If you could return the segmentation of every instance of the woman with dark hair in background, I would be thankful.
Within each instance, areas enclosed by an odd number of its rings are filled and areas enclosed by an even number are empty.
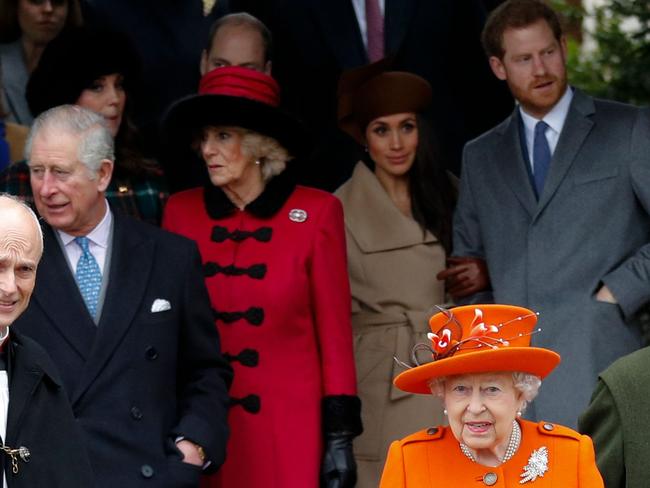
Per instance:
[[[31,111],[35,116],[55,106],[66,104],[75,104],[102,114],[115,140],[115,165],[112,179],[106,194],[114,210],[154,224],[160,224],[163,206],[168,195],[161,170],[155,162],[144,157],[139,150],[137,132],[128,116],[132,90],[138,79],[139,60],[129,41],[123,35],[108,31],[79,28],[63,33],[48,45],[43,54],[39,65],[30,78],[27,87],[27,98]],[[29,169],[25,163],[13,165],[0,175],[0,189],[31,202],[31,189],[29,183]]]
[[[0,66],[2,64],[3,104],[8,113],[7,121],[30,126],[33,119],[25,99],[25,88],[30,74],[34,71],[45,48],[63,29],[81,25],[81,14],[78,0],[0,0]]]
[[[367,148],[367,158],[356,165],[352,177],[335,193],[344,204],[349,272],[353,302],[352,315],[359,395],[362,400],[362,418],[365,432],[354,443],[358,472],[358,487],[377,487],[390,442],[433,422],[442,422],[442,408],[437,398],[421,397],[397,390],[390,384],[397,371],[392,357],[407,357],[413,344],[423,341],[428,331],[427,321],[435,305],[445,302],[444,284],[436,279],[436,273],[445,268],[445,258],[451,247],[451,221],[455,198],[454,185],[444,170],[445,165],[433,133],[419,114],[431,101],[431,88],[427,81],[411,73],[386,71],[386,61],[344,72],[339,84],[339,125]]]

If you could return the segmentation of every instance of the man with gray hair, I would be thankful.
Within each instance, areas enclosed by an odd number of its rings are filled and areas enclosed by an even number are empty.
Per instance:
[[[231,370],[221,354],[195,243],[111,211],[104,195],[113,171],[113,142],[102,117],[81,107],[65,105],[44,112],[34,122],[26,148],[35,206],[43,219],[46,245],[32,305],[16,324],[20,331],[46,345],[59,369],[75,415],[85,435],[86,445],[95,474],[97,487],[197,487],[201,473],[215,471],[224,460],[227,435],[226,416]]]
[[[89,488],[94,487],[92,470],[85,450],[82,434],[75,420],[58,372],[47,353],[33,340],[18,333],[11,326],[27,308],[35,285],[37,267],[43,250],[43,238],[37,217],[26,205],[12,197],[0,193],[0,443],[3,447],[0,451],[1,482],[3,487],[70,486]]]

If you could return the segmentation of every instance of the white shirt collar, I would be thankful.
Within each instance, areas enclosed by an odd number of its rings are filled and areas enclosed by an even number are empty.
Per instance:
[[[103,217],[99,224],[86,236],[91,242],[105,249],[108,249],[109,243],[110,231],[112,223],[112,214],[108,203],[105,199],[105,205],[106,209]],[[60,230],[57,230],[63,244],[66,246],[75,239],[75,237]]]
[[[547,123],[552,130],[558,135],[561,133],[564,124],[568,113],[573,96],[573,89],[568,86],[564,94],[556,104],[541,120]],[[524,125],[527,131],[534,133],[535,126],[540,119],[537,119],[526,113],[520,104],[519,108]]]

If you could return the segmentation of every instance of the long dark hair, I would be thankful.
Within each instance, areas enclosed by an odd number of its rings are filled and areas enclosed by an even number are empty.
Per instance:
[[[122,177],[145,178],[149,176],[162,176],[162,171],[157,163],[152,159],[146,157],[142,148],[142,140],[139,131],[131,120],[129,106],[129,97],[130,93],[128,93],[121,124],[115,139],[115,172],[116,178]]]
[[[419,114],[417,118],[418,134],[418,144],[415,161],[408,174],[413,218],[425,229],[429,231],[439,239],[447,254],[451,254],[452,242],[452,220],[457,194],[456,186],[445,169],[446,156],[436,133],[426,119]]]

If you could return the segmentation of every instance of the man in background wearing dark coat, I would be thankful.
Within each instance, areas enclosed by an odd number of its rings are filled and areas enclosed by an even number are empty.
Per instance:
[[[219,341],[202,275],[201,259],[194,242],[111,211],[104,194],[113,171],[113,142],[101,115],[76,106],[65,105],[45,111],[34,122],[26,150],[35,205],[44,221],[45,249],[31,307],[16,323],[18,329],[46,346],[59,369],[75,415],[82,428],[98,488],[163,487],[197,487],[202,473],[216,471],[224,460],[227,435],[226,417],[231,369],[220,354]]]
[[[412,72],[424,78],[431,84],[434,98],[427,118],[440,133],[448,153],[449,169],[458,172],[463,144],[503,119],[512,109],[512,99],[506,89],[493,78],[480,44],[480,34],[485,18],[485,8],[479,0],[268,0],[261,2],[250,0],[237,2],[263,21],[272,31],[274,43],[273,74],[281,86],[283,105],[298,116],[313,133],[316,147],[311,160],[302,162],[302,183],[333,191],[346,181],[362,154],[357,143],[337,128],[337,89],[339,76],[344,70],[376,61],[376,56],[394,57],[392,69]],[[379,50],[370,49],[372,42],[379,42]],[[379,32],[370,27],[377,21]]]
[[[85,450],[81,431],[75,420],[59,375],[47,353],[34,341],[17,333],[10,326],[27,308],[34,288],[37,268],[43,249],[43,238],[36,215],[24,204],[6,195],[0,196],[0,442],[3,446],[0,456],[0,465],[3,476],[2,486],[12,488],[30,488],[44,486],[90,488],[94,486],[91,466]]]

